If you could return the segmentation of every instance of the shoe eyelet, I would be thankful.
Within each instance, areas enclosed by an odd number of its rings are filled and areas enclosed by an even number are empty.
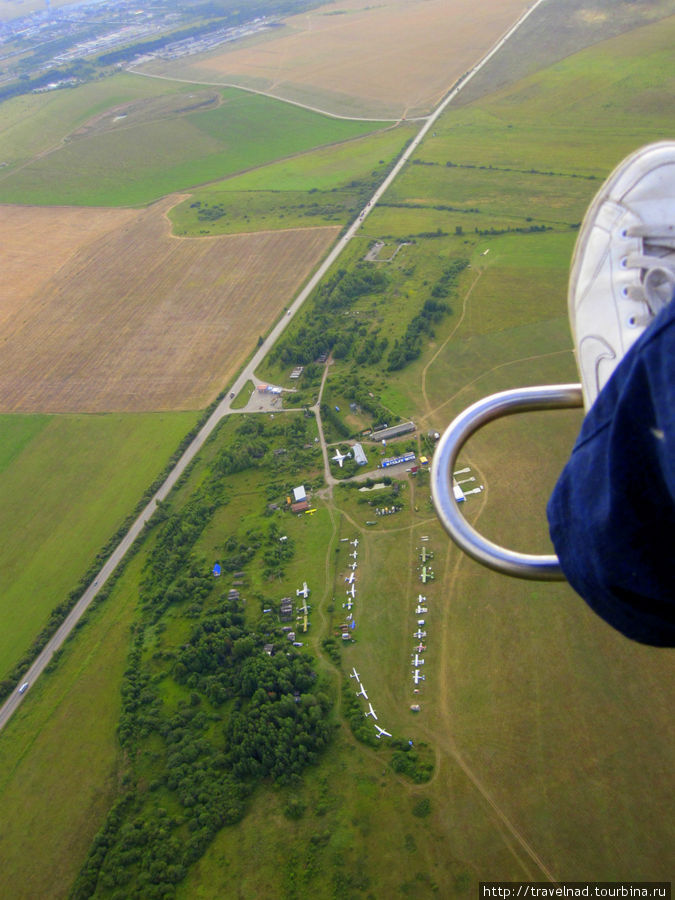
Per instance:
[[[627,298],[628,296],[628,290],[627,286],[623,286],[621,289],[621,293],[622,297]]]
[[[627,323],[629,327],[636,327],[637,323],[636,317],[635,316],[631,316],[627,319]]]
[[[622,269],[623,267],[623,269],[627,268],[627,257],[622,257],[619,264]]]

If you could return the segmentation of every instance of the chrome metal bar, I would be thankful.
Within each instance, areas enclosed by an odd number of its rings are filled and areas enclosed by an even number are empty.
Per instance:
[[[581,407],[583,402],[581,384],[565,384],[516,389],[493,394],[475,403],[456,417],[443,434],[435,450],[431,470],[431,487],[433,502],[440,520],[450,536],[465,553],[485,566],[501,573],[526,579],[547,581],[565,580],[556,555],[531,555],[509,550],[486,539],[466,521],[453,494],[452,475],[459,452],[469,437],[485,424],[500,417],[531,411]]]

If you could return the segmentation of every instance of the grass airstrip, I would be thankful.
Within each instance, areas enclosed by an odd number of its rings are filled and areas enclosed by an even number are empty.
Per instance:
[[[672,871],[672,690],[667,653],[629,643],[593,616],[566,585],[526,583],[500,577],[467,560],[446,540],[431,508],[426,474],[402,481],[400,513],[379,518],[355,488],[334,488],[332,501],[321,493],[320,460],[310,441],[297,469],[272,453],[266,466],[232,475],[226,485],[228,505],[216,512],[195,549],[209,567],[229,536],[279,522],[298,547],[282,581],[267,580],[254,565],[246,566],[247,618],[253,622],[264,599],[292,594],[305,578],[311,588],[312,622],[306,643],[333,686],[335,739],[321,761],[293,785],[256,791],[243,823],[221,830],[176,891],[178,897],[286,897],[475,896],[479,880],[668,880]],[[340,264],[353,272],[377,239],[393,252],[372,265],[386,271],[388,293],[360,296],[341,319],[345,330],[355,321],[358,342],[373,334],[399,340],[451,260],[467,258],[445,317],[437,323],[421,355],[399,371],[386,372],[386,354],[380,365],[338,359],[329,369],[328,388],[336,397],[353,376],[397,416],[412,416],[420,427],[411,440],[422,450],[427,429],[439,429],[472,400],[503,387],[576,380],[565,316],[565,273],[583,208],[612,164],[641,141],[669,135],[673,103],[647,104],[648,96],[668,94],[673,76],[661,63],[673,42],[674,18],[575,55],[469,108],[449,110],[417,154],[426,165],[411,165],[368,219]],[[132,783],[127,761],[115,741],[120,685],[144,562],[153,545],[156,529],[109,597],[70,640],[55,672],[37,683],[0,740],[3,883],[13,897],[65,897],[113,798]],[[488,427],[463,450],[461,464],[484,490],[467,500],[467,515],[489,536],[522,550],[546,551],[545,500],[578,429],[579,413],[521,416]],[[356,741],[344,719],[340,684],[355,665],[385,728],[399,738],[430,746],[435,762],[431,783],[416,785],[390,768],[386,743],[371,749]],[[355,643],[342,649],[339,666],[320,647],[340,619],[348,550],[341,538],[359,536]],[[420,695],[413,695],[409,668],[419,592],[427,596],[426,680]],[[313,489],[317,514],[295,519],[267,508],[289,484],[302,479]],[[28,419],[0,449],[9,476],[51,425]],[[202,482],[206,465],[233,440],[234,416],[215,437],[169,507],[178,511]],[[174,612],[147,652],[170,653],[186,625]],[[422,535],[433,552],[434,581],[422,588],[417,570]],[[155,802],[143,779],[139,792],[145,811],[171,799],[160,791]],[[312,321],[312,299],[292,326],[296,338]],[[151,776],[160,763],[149,744],[139,764]],[[261,377],[287,378],[290,368],[271,362]],[[626,133],[624,109],[632,110],[632,132]],[[595,92],[579,90],[593,72]],[[416,698],[423,708],[416,717],[408,709]],[[98,895],[114,896],[102,883]]]

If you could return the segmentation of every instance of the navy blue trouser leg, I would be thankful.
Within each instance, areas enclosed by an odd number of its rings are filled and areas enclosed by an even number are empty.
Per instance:
[[[572,586],[600,616],[629,638],[656,646],[675,646],[675,299],[654,320],[621,361],[584,419],[579,437],[549,501],[547,510],[552,540],[564,573]]]

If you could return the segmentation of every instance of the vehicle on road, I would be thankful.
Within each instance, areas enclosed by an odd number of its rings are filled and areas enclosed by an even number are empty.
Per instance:
[[[19,688],[17,693],[22,694],[27,690],[29,686],[29,681],[25,681]]]

